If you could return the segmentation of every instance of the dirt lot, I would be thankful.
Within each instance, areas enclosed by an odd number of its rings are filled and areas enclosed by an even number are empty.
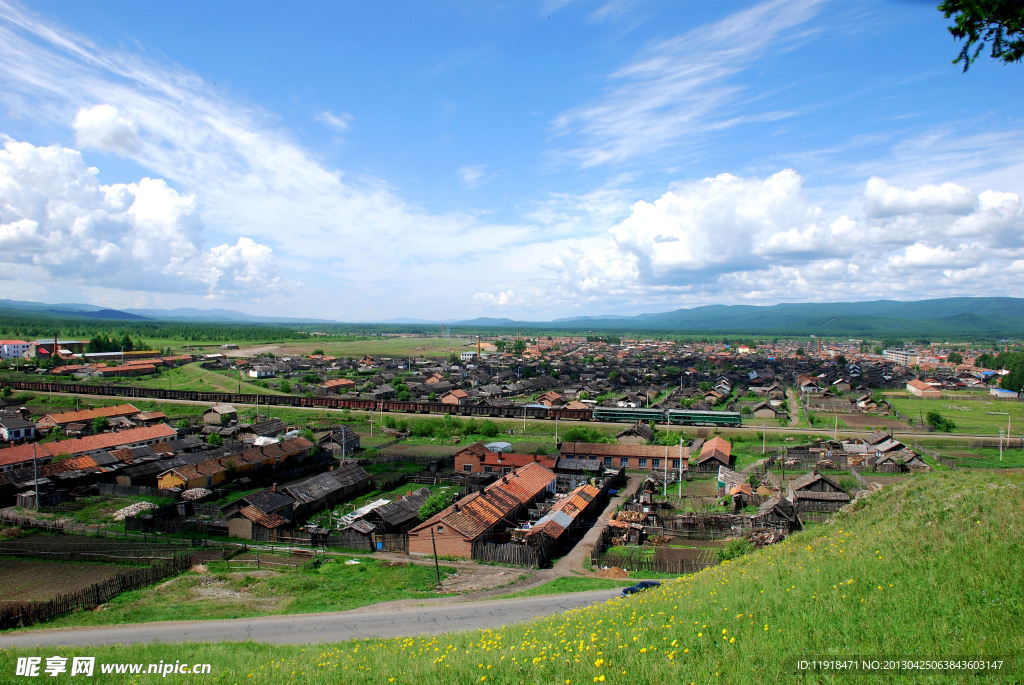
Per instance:
[[[888,429],[903,429],[911,427],[906,422],[891,416],[884,416],[868,414],[854,413],[847,414],[839,414],[839,419],[850,428],[855,429],[880,429],[884,427]]]
[[[713,561],[712,553],[708,550],[699,548],[680,548],[674,547],[660,546],[656,548],[655,560],[661,561]]]
[[[47,601],[56,595],[75,592],[112,577],[120,572],[130,572],[138,568],[108,564],[53,562],[24,559],[0,558],[0,578],[4,579],[0,587],[0,602],[18,603],[26,601]]]
[[[518,580],[523,576],[527,575],[516,569],[481,566],[480,568],[473,568],[459,567],[457,571],[446,578],[442,581],[442,592],[465,592],[490,589],[506,586]]]

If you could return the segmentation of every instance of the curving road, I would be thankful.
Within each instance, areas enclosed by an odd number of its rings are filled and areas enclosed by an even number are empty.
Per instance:
[[[25,631],[0,635],[0,647],[78,646],[159,642],[168,643],[189,642],[250,641],[279,644],[331,643],[364,638],[389,638],[496,628],[608,600],[620,594],[617,589],[522,598],[391,608],[369,606],[345,612],[306,614],[225,620],[163,622],[96,627]]]

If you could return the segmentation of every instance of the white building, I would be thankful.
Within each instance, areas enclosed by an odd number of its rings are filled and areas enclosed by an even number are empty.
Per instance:
[[[31,343],[21,340],[0,340],[0,360],[10,359],[23,357],[27,353],[31,347]]]
[[[920,362],[920,356],[918,351],[897,349],[898,350],[890,350],[886,349],[883,353],[884,358],[906,367],[918,365]]]

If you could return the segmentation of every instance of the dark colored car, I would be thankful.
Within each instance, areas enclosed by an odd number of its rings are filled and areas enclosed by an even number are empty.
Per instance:
[[[661,585],[660,581],[647,580],[649,581],[642,581],[634,585],[624,588],[623,589],[621,595],[623,597],[650,589]]]

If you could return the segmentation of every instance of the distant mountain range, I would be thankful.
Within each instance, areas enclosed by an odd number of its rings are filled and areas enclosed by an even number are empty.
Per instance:
[[[340,323],[336,321],[321,319],[306,319],[290,317],[270,317],[256,316],[235,310],[182,308],[169,310],[157,309],[133,309],[115,310],[87,304],[52,304],[0,299],[0,314],[16,313],[20,314],[31,313],[56,318],[65,317],[99,319],[118,321],[166,321],[183,322],[187,321],[217,323],[285,323],[289,324],[324,323]]]
[[[959,297],[905,302],[889,300],[836,303],[802,303],[765,306],[741,305],[713,305],[631,316],[585,316],[545,321],[521,321],[505,318],[482,318],[446,323],[449,327],[510,329],[514,328],[577,331],[644,331],[843,336],[908,336],[913,335],[1024,336],[1024,298]],[[51,318],[78,318],[120,321],[154,321],[268,324],[343,324],[332,320],[256,316],[233,310],[217,309],[132,309],[118,310],[83,304],[50,304],[0,299],[0,315],[27,315]],[[407,318],[375,323],[381,325],[441,326],[441,322]]]

